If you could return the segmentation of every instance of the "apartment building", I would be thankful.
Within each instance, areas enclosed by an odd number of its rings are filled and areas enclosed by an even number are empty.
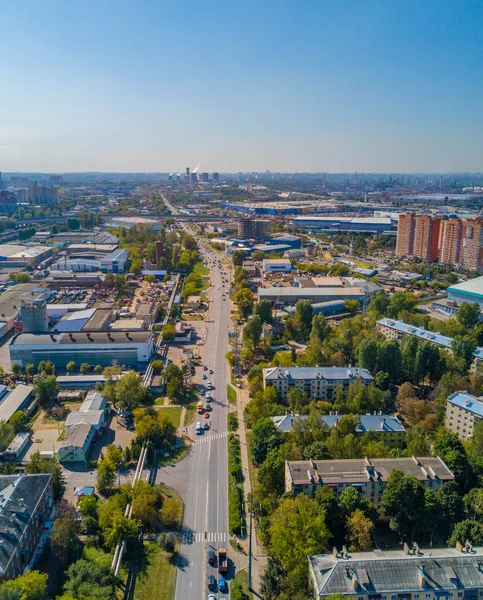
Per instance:
[[[424,260],[436,261],[438,259],[441,219],[432,217],[425,215],[415,216],[415,221],[413,255]]]
[[[472,270],[481,270],[483,266],[483,218],[479,217],[472,219],[467,219],[463,220],[464,224],[462,238],[462,248],[461,252],[462,258],[462,262],[465,268]]]
[[[254,239],[260,241],[266,240],[269,236],[270,222],[269,220],[255,219],[245,219],[240,220],[238,224],[238,237],[244,239]]]
[[[301,367],[276,367],[263,369],[263,379],[264,387],[271,386],[275,389],[279,398],[283,400],[287,399],[289,390],[297,389],[306,394],[313,400],[330,400],[336,388],[341,385],[346,388],[352,383],[359,381],[367,385],[373,382],[373,376],[365,369],[350,367],[327,367],[323,368]]]
[[[11,579],[23,573],[26,568],[32,568],[41,553],[47,539],[55,509],[54,505],[51,474],[17,475],[0,476],[0,545],[2,550],[0,554],[0,580]]]
[[[285,492],[303,493],[313,498],[318,489],[324,486],[332,488],[339,496],[345,489],[353,487],[374,504],[379,504],[387,482],[394,469],[402,470],[404,476],[410,475],[414,476],[422,483],[423,487],[437,491],[442,485],[454,479],[454,475],[439,457],[427,457],[385,458],[371,459],[367,457],[360,459],[285,461]]]
[[[407,214],[400,214],[398,221],[398,228],[396,246],[396,256],[408,256],[412,254],[414,246],[415,214],[409,213]]]
[[[464,547],[450,548],[433,548],[421,550],[415,543],[411,551],[405,543],[403,550],[348,553],[345,548],[339,553],[335,548],[332,554],[309,556],[309,571],[314,590],[314,599],[319,600],[335,595],[360,600],[476,600],[483,598],[483,548],[475,548],[468,544]]]
[[[462,221],[458,219],[450,219],[444,221],[442,225],[441,236],[440,262],[444,264],[455,265],[461,263],[461,252],[463,232]]]
[[[445,418],[445,426],[462,440],[467,440],[471,438],[473,434],[475,425],[483,418],[483,400],[472,395],[464,391],[458,391],[447,398]]]

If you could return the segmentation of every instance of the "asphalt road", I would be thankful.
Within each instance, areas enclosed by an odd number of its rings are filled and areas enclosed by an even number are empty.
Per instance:
[[[175,596],[176,600],[197,600],[208,597],[208,593],[214,593],[216,598],[229,598],[228,592],[208,592],[207,579],[209,575],[219,577],[217,569],[210,566],[207,561],[207,552],[211,549],[216,551],[221,547],[229,548],[228,517],[227,437],[227,416],[228,410],[227,387],[227,371],[228,333],[230,322],[230,314],[227,283],[223,288],[221,270],[216,259],[216,268],[211,269],[211,279],[212,287],[207,291],[211,301],[208,318],[214,319],[214,323],[207,323],[207,334],[202,363],[215,372],[211,375],[206,370],[207,380],[214,386],[211,394],[214,399],[210,416],[212,427],[202,435],[196,435],[194,429],[196,421],[205,422],[204,414],[198,415],[189,433],[191,438],[195,440],[190,456],[180,466],[187,471],[187,492],[185,498],[184,526],[180,551],[180,557]]]

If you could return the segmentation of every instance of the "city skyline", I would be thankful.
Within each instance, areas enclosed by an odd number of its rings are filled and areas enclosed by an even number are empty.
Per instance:
[[[54,0],[41,5],[31,0],[4,6],[2,13],[2,39],[6,51],[0,61],[0,73],[5,92],[0,99],[0,171],[10,172],[179,172],[185,165],[201,163],[203,172],[284,172],[449,173],[482,171],[483,127],[481,112],[483,49],[479,39],[483,16],[483,7],[473,2],[412,1],[399,5],[363,5],[352,1],[336,4],[323,0],[305,3],[303,10],[289,2],[246,3],[233,5],[211,0],[201,7],[190,0],[182,5],[143,2],[141,7],[124,2],[67,4]]]

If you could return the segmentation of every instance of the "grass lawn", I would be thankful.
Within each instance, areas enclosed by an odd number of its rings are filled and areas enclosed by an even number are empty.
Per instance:
[[[185,457],[189,453],[191,446],[185,443],[183,445],[172,448],[169,452],[169,456],[158,455],[158,466],[162,467],[173,463],[178,461]]]
[[[207,276],[210,272],[209,268],[208,268],[204,265],[202,261],[200,261],[195,264],[193,268],[193,272],[198,275],[203,276]]]
[[[242,570],[237,572],[233,580],[231,581],[230,588],[231,597],[236,598],[245,598],[249,600],[253,600],[253,594],[248,592],[248,575],[246,570]]]
[[[197,400],[188,404],[186,408],[186,412],[184,426],[186,427],[192,423],[194,421],[196,413],[198,400]]]
[[[227,396],[230,404],[236,405],[237,399],[237,395],[236,391],[231,385],[227,384]]]
[[[112,562],[112,554],[107,553],[102,550],[92,546],[84,546],[83,551],[83,558],[90,561],[94,561],[98,562],[102,564],[107,564],[110,566]]]
[[[198,313],[189,314],[187,313],[182,313],[181,318],[182,320],[189,321],[202,321],[204,318],[204,316]]]
[[[148,564],[145,573],[139,574],[137,578],[133,596],[134,600],[172,600],[174,595],[174,591],[176,576],[176,565],[171,561],[168,553],[161,549],[155,543],[146,542],[146,552],[148,556]]]
[[[168,416],[171,420],[177,429],[180,425],[182,410],[182,406],[174,406],[164,407],[164,406],[158,410],[163,414]]]

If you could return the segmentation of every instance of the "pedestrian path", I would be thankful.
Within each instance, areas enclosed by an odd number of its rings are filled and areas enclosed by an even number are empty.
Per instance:
[[[205,543],[203,542],[212,543],[227,543],[230,537],[228,533],[224,532],[207,532],[205,537],[205,532],[194,532],[190,530],[181,531],[180,540],[182,544]]]
[[[221,433],[206,434],[202,437],[198,438],[197,437],[193,443],[193,445],[209,442],[209,441],[214,440],[225,438],[227,437],[229,432],[219,432]]]

